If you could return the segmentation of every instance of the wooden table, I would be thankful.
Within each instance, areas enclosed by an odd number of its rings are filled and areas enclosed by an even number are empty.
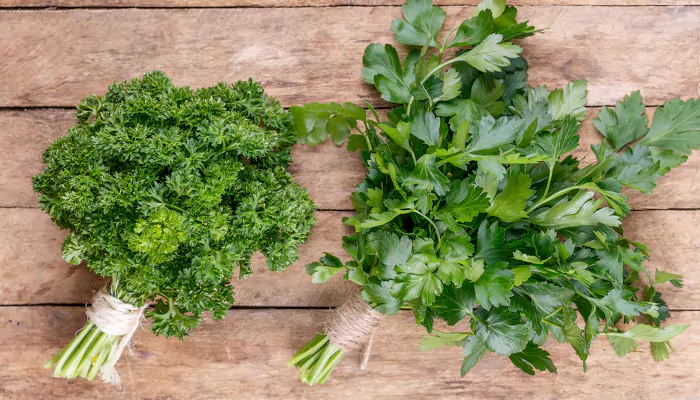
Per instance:
[[[687,332],[672,342],[677,351],[668,362],[654,364],[646,346],[620,360],[604,339],[595,341],[587,375],[570,346],[547,343],[560,373],[525,376],[506,359],[489,355],[464,379],[459,378],[459,349],[418,353],[417,344],[424,332],[406,311],[385,321],[377,333],[368,371],[358,370],[358,356],[348,355],[325,386],[309,387],[297,381],[295,370],[285,367],[289,357],[313,335],[331,307],[339,305],[356,287],[338,278],[325,285],[312,285],[302,266],[326,250],[340,253],[340,237],[347,232],[339,220],[352,209],[347,196],[365,174],[358,158],[331,145],[294,148],[293,175],[311,194],[319,209],[317,226],[298,263],[282,274],[266,272],[259,259],[252,279],[235,283],[238,306],[221,322],[207,322],[183,342],[155,337],[147,331],[138,331],[132,353],[117,364],[123,380],[122,390],[99,382],[53,380],[41,364],[69,340],[85,321],[84,305],[103,282],[84,269],[63,263],[59,251],[64,236],[38,208],[29,177],[41,170],[41,151],[73,124],[75,104],[85,95],[103,93],[110,82],[136,77],[151,69],[162,69],[173,77],[176,84],[197,87],[254,76],[286,106],[313,101],[368,101],[380,109],[387,107],[360,78],[361,55],[369,42],[392,42],[390,22],[401,14],[395,0],[0,0],[0,361],[0,399],[81,398],[281,398],[459,398],[700,398],[700,154],[661,180],[653,196],[631,195],[634,212],[624,224],[629,237],[646,242],[655,250],[648,266],[685,274],[685,288],[664,290],[675,323],[693,324]],[[581,156],[597,138],[591,123],[600,105],[610,105],[632,90],[641,89],[647,104],[655,106],[672,97],[697,97],[700,90],[700,0],[519,0],[521,16],[547,32],[522,42],[531,68],[531,83],[557,87],[576,79],[588,79],[590,112],[582,128]],[[449,26],[470,15],[476,0],[440,0],[447,8]]]

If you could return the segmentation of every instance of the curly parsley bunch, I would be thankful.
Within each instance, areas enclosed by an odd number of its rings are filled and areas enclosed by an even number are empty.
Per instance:
[[[591,343],[598,335],[606,335],[620,357],[637,347],[638,338],[650,342],[653,357],[657,362],[669,357],[670,339],[684,331],[688,326],[660,326],[670,314],[657,289],[665,281],[680,287],[681,276],[657,270],[653,275],[642,265],[649,257],[649,247],[624,237],[620,222],[632,211],[621,190],[626,187],[649,194],[660,176],[683,163],[692,150],[700,148],[700,100],[671,100],[658,109],[650,126],[640,94],[635,92],[617,104],[615,109],[603,108],[594,124],[605,138],[592,148],[597,161],[585,166],[568,153],[579,146],[578,128],[586,113],[586,81],[577,81],[555,91],[527,86],[527,64],[520,56],[522,49],[509,41],[534,34],[535,28],[516,21],[516,9],[498,0],[481,2],[473,15],[438,43],[437,37],[446,13],[428,0],[409,0],[403,6],[404,19],[396,19],[391,26],[398,42],[414,47],[401,62],[394,46],[373,44],[365,50],[363,78],[376,87],[385,101],[396,104],[383,122],[368,104],[370,113],[352,104],[312,104],[292,109],[301,140],[313,145],[330,137],[341,145],[349,135],[348,149],[358,151],[369,171],[351,198],[357,213],[344,221],[357,232],[344,238],[344,248],[353,259],[345,264],[331,254],[306,267],[317,283],[345,270],[345,278],[362,286],[361,296],[375,312],[391,315],[405,307],[412,309],[417,321],[430,333],[421,343],[422,351],[446,345],[463,347],[462,375],[466,374],[488,351],[503,355],[528,375],[537,370],[557,372],[548,352],[540,348],[549,337],[570,345],[586,366]],[[345,351],[323,332],[291,359],[304,383],[323,383]],[[624,331],[615,327],[618,322],[631,322],[642,314],[649,320]],[[443,333],[433,328],[436,318],[461,329]],[[647,276],[648,286],[639,282],[640,275]]]
[[[235,268],[243,278],[251,273],[251,255],[257,251],[264,253],[270,270],[281,271],[298,259],[298,244],[305,242],[314,223],[314,206],[304,189],[295,183],[286,169],[291,160],[291,147],[296,142],[291,119],[277,101],[265,95],[262,86],[252,80],[194,90],[175,86],[163,72],[147,73],[143,78],[111,85],[105,97],[89,96],[77,108],[78,123],[44,152],[45,172],[34,177],[34,190],[39,193],[41,206],[60,228],[71,230],[62,248],[64,260],[76,265],[85,260],[89,269],[112,280],[110,294],[136,308],[155,301],[155,308],[146,311],[154,333],[182,338],[200,323],[202,312],[211,311],[215,319],[222,318],[235,300],[231,280]],[[72,378],[88,370],[89,360],[101,351],[99,346],[89,352],[59,357],[54,375]]]

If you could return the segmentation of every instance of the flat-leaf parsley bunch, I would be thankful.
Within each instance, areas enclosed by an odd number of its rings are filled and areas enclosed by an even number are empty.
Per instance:
[[[348,138],[348,149],[358,151],[369,172],[350,198],[357,213],[344,221],[357,232],[343,239],[343,247],[353,259],[345,264],[330,254],[306,268],[319,283],[344,270],[345,278],[362,286],[361,298],[369,305],[367,313],[394,314],[408,305],[429,334],[421,343],[422,351],[446,345],[463,347],[462,375],[468,373],[487,351],[503,355],[528,375],[537,370],[557,372],[548,352],[541,348],[549,336],[572,347],[585,366],[594,337],[605,334],[620,357],[637,347],[637,339],[649,340],[653,357],[657,362],[669,357],[670,339],[687,329],[683,325],[660,326],[670,315],[657,286],[666,282],[681,287],[681,276],[661,271],[649,272],[642,263],[649,258],[649,247],[624,237],[620,222],[632,211],[622,191],[625,187],[650,194],[658,178],[685,161],[692,150],[700,147],[700,101],[671,100],[658,109],[650,126],[639,91],[627,96],[612,109],[603,108],[594,124],[605,138],[592,147],[597,162],[584,166],[568,153],[579,146],[578,131],[586,113],[586,81],[577,81],[557,90],[527,86],[527,64],[520,54],[522,49],[510,41],[535,34],[534,27],[516,21],[516,9],[498,0],[483,1],[469,18],[438,41],[445,12],[427,0],[409,0],[403,6],[403,17],[391,25],[397,41],[413,47],[402,61],[393,45],[372,44],[365,49],[363,79],[377,88],[383,100],[396,105],[383,122],[368,103],[369,112],[352,104],[310,104],[292,109],[300,139],[313,146],[329,136],[340,145]],[[299,369],[302,381],[312,384],[324,382],[347,349],[325,330],[294,356],[290,363]],[[648,324],[637,324],[625,331],[616,328],[617,322],[631,322],[639,315],[647,316]],[[433,328],[436,318],[464,329],[444,333]],[[640,273],[647,277],[648,285],[639,284]],[[577,318],[586,324],[580,329]]]
[[[291,160],[291,147],[296,141],[290,116],[277,101],[265,95],[261,85],[251,80],[195,90],[174,86],[165,74],[155,71],[132,81],[112,84],[104,97],[87,96],[77,108],[78,123],[44,152],[45,172],[34,177],[34,190],[41,194],[40,205],[60,228],[71,230],[62,247],[63,258],[76,266],[85,260],[90,271],[111,279],[111,286],[100,291],[88,313],[89,321],[72,342],[47,363],[56,377],[71,378],[81,376],[92,380],[100,372],[105,380],[118,381],[113,366],[145,313],[155,334],[183,338],[200,323],[202,312],[211,311],[215,319],[223,318],[234,301],[231,277],[237,267],[242,278],[250,274],[251,254],[262,251],[271,270],[280,271],[298,259],[298,245],[306,240],[314,223],[314,206],[304,189],[295,183],[286,169]]]

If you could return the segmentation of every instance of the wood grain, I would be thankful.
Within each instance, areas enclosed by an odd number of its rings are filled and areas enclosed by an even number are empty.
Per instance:
[[[220,80],[234,81],[254,75],[286,106],[313,101],[369,101],[376,105],[382,104],[374,92],[359,76],[364,48],[371,42],[393,42],[389,23],[401,13],[397,7],[321,7],[315,8],[151,9],[3,11],[0,15],[0,59],[13,61],[0,65],[0,107],[73,106],[86,95],[104,92],[110,82],[136,77],[151,69],[162,69],[173,77],[176,84],[198,87],[211,85]],[[657,7],[525,6],[520,9],[523,19],[530,19],[535,26],[548,29],[545,33],[524,41],[525,54],[531,65],[532,85],[547,84],[554,88],[574,79],[589,79],[590,105],[609,105],[632,90],[641,89],[649,105],[655,105],[675,96],[697,97],[700,72],[698,65],[700,31],[697,27],[700,7]],[[448,27],[471,15],[472,7],[448,7]]]
[[[0,7],[143,7],[213,7],[314,7],[337,6],[398,6],[405,0],[0,0]],[[515,0],[507,3],[515,6],[529,5],[533,6],[544,5],[557,5],[590,6],[595,5],[606,6],[635,6],[648,5],[652,6],[669,5],[700,5],[700,0]],[[478,4],[480,0],[438,0],[433,3],[443,6],[455,6],[474,5]]]
[[[55,227],[48,217],[38,209],[0,209],[0,305],[37,304],[78,304],[90,302],[93,292],[103,283],[84,267],[76,267],[63,262],[60,255],[61,244],[67,233]],[[348,259],[341,247],[341,237],[352,232],[340,222],[349,212],[317,212],[318,223],[308,242],[302,246],[300,260],[281,274],[270,272],[265,268],[263,257],[255,257],[253,276],[245,280],[233,280],[237,306],[293,307],[319,307],[336,306],[342,303],[354,286],[336,275],[332,281],[322,285],[312,284],[303,267],[308,263],[316,260],[326,251]],[[652,272],[656,269],[683,274],[685,278],[685,288],[679,289],[666,285],[663,290],[665,300],[672,309],[700,309],[700,263],[700,237],[696,234],[700,221],[700,211],[684,211],[668,210],[636,212],[625,220],[626,235],[631,239],[644,242],[652,248],[652,258],[646,265]]]
[[[700,312],[675,312],[671,322],[692,325],[686,332],[672,341],[677,353],[663,363],[653,363],[647,345],[640,344],[639,350],[619,359],[603,336],[594,341],[588,363],[588,373],[583,373],[580,362],[570,346],[550,341],[545,345],[558,369],[558,374],[539,373],[534,377],[523,374],[505,358],[488,353],[465,378],[459,379],[459,368],[462,356],[459,349],[441,349],[421,354],[417,351],[419,339],[426,333],[422,327],[417,327],[410,312],[402,312],[384,321],[375,335],[370,362],[367,371],[358,370],[359,356],[353,353],[345,357],[327,383],[313,388],[299,382],[295,370],[285,366],[289,359],[316,331],[329,312],[318,310],[231,310],[225,319],[215,322],[207,321],[184,342],[156,337],[146,331],[137,332],[131,356],[126,353],[117,366],[122,378],[122,389],[96,382],[55,380],[41,367],[46,359],[69,341],[85,321],[84,310],[80,307],[2,307],[0,311],[0,358],[7,361],[0,366],[0,397],[15,399],[73,398],[108,399],[277,399],[425,398],[438,399],[472,398],[485,399],[579,399],[583,398],[686,399],[696,398],[700,387]]]
[[[60,136],[64,135],[75,122],[74,111],[70,110],[53,109],[20,111],[14,110],[0,110],[0,207],[38,207],[38,197],[32,190],[31,177],[43,170],[42,154],[47,146]],[[324,210],[347,210],[352,208],[348,197],[357,183],[364,179],[365,169],[356,155],[331,144],[325,144],[316,148],[298,145],[293,150],[294,163],[290,169],[298,183],[307,188],[318,208]]]
[[[42,171],[41,154],[52,141],[65,134],[74,121],[74,112],[69,110],[0,111],[0,197],[0,207],[37,207],[37,196],[32,191],[31,176]],[[353,210],[349,198],[355,186],[363,180],[366,171],[359,158],[354,154],[329,143],[313,148],[308,146],[296,145],[293,151],[294,162],[290,168],[291,173],[299,184],[307,188],[317,207],[322,210]],[[659,180],[659,184],[652,195],[645,195],[631,190],[626,192],[634,209],[700,209],[700,197],[696,195],[700,188],[700,154],[696,152],[685,164]],[[581,129],[581,146],[573,153],[585,163],[594,160],[589,146],[601,139],[591,122],[599,109],[591,109]],[[651,116],[653,110],[649,108],[648,112]]]
[[[90,302],[94,291],[100,288],[105,282],[83,266],[76,267],[63,261],[60,254],[61,245],[67,233],[57,228],[45,214],[38,209],[16,209],[0,209],[0,305],[13,304],[80,304]],[[318,307],[337,305],[353,288],[353,284],[347,283],[339,276],[324,285],[314,285],[303,267],[310,262],[315,261],[327,251],[347,258],[341,246],[342,236],[351,233],[341,222],[341,218],[350,213],[334,212],[320,212],[316,214],[318,222],[308,242],[301,247],[300,260],[283,273],[271,272],[266,268],[264,257],[256,255],[253,263],[254,275],[244,280],[234,279],[234,290],[238,306]]]

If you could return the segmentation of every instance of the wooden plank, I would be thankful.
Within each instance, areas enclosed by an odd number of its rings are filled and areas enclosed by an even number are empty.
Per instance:
[[[359,371],[359,354],[348,354],[326,384],[313,387],[300,383],[295,370],[286,366],[289,359],[316,331],[330,312],[318,310],[232,310],[222,321],[208,321],[184,341],[156,337],[145,331],[137,332],[130,356],[127,351],[117,366],[122,378],[122,389],[99,382],[57,380],[51,377],[41,364],[69,341],[84,322],[84,310],[79,307],[2,307],[0,311],[0,357],[6,361],[0,369],[0,397],[18,399],[53,398],[128,399],[278,398],[292,399],[405,398],[420,399],[428,397],[439,399],[469,398],[492,399],[579,399],[584,398],[685,399],[696,398],[700,388],[697,378],[700,374],[700,312],[676,312],[670,322],[691,325],[686,332],[672,341],[677,353],[664,363],[653,363],[647,344],[623,358],[618,358],[605,338],[600,336],[593,344],[586,374],[571,347],[551,341],[545,345],[558,369],[558,374],[540,373],[529,377],[518,370],[505,358],[488,353],[464,379],[459,377],[461,357],[459,348],[441,349],[421,354],[417,351],[419,339],[425,334],[424,328],[416,326],[410,312],[402,312],[384,321],[375,335],[370,362],[367,371]]]
[[[74,111],[68,110],[54,109],[50,110],[0,110],[0,190],[0,207],[38,207],[38,197],[32,190],[31,177],[42,170],[42,154],[47,146],[60,136],[64,135],[75,122]],[[293,155],[295,162],[290,169],[297,182],[307,188],[318,208],[324,210],[335,210],[352,209],[348,197],[356,185],[364,178],[365,170],[358,157],[344,149],[330,144],[314,148],[299,145],[294,148]]]
[[[144,0],[7,0],[0,0],[0,7],[131,7],[222,7],[313,7],[336,6],[397,6],[402,4],[405,0]],[[543,5],[557,5],[590,6],[594,5],[607,6],[638,6],[647,5],[652,6],[669,5],[673,6],[686,5],[700,5],[700,0],[515,0],[507,3],[515,6],[530,5],[534,6]],[[478,4],[480,0],[438,0],[433,3],[443,6],[461,6]]]
[[[34,110],[30,111],[0,111],[0,176],[0,207],[38,207],[38,196],[33,192],[32,187],[31,177],[43,170],[42,153],[54,140],[66,134],[68,130],[75,122],[75,112],[66,110]]]
[[[35,304],[76,304],[89,302],[93,292],[103,283],[83,267],[74,267],[61,260],[60,247],[66,233],[55,227],[47,216],[38,209],[0,209],[0,305]],[[351,213],[333,212],[317,212],[318,224],[308,242],[302,246],[300,260],[281,274],[267,271],[262,257],[255,258],[255,274],[247,280],[233,280],[238,306],[264,306],[323,307],[340,305],[354,286],[337,275],[331,282],[321,285],[313,285],[303,267],[308,263],[316,260],[326,251],[348,259],[341,247],[341,237],[352,232],[341,223],[341,217]],[[626,219],[624,226],[628,237],[648,244],[653,249],[652,258],[646,265],[652,272],[656,269],[683,274],[685,278],[685,288],[678,289],[665,284],[663,291],[665,300],[672,309],[700,309],[700,292],[691,289],[700,285],[700,238],[696,234],[700,221],[700,211],[684,211],[668,210],[636,212]]]
[[[24,111],[0,111],[0,172],[0,207],[37,207],[37,196],[32,192],[31,176],[42,171],[41,154],[52,141],[63,135],[74,122],[74,112],[70,110],[28,110]],[[355,186],[364,179],[365,169],[357,155],[328,143],[315,148],[299,145],[295,146],[293,152],[294,162],[290,168],[291,173],[299,184],[307,188],[318,208],[322,210],[352,210],[349,198]],[[652,195],[646,195],[633,191],[627,191],[634,209],[700,209],[700,198],[694,194],[700,189],[700,154],[696,153],[685,164],[659,180],[659,184]],[[594,159],[590,149],[591,144],[599,142],[600,138],[591,121],[598,113],[598,108],[590,110],[581,130],[581,144],[574,154],[587,162]],[[653,110],[649,108],[648,113],[652,114]]]
[[[211,85],[220,80],[233,81],[255,75],[285,106],[313,101],[370,101],[376,105],[382,104],[372,89],[361,81],[359,74],[364,47],[371,42],[393,42],[389,23],[401,13],[397,7],[329,7],[325,8],[261,8],[145,10],[123,9],[114,10],[6,11],[0,14],[0,58],[14,61],[0,66],[0,107],[73,106],[86,95],[103,92],[109,83],[139,76],[150,69],[161,69],[173,76],[175,83],[198,87]],[[590,80],[590,105],[610,104],[632,90],[641,89],[650,105],[678,96],[697,96],[700,71],[697,67],[700,7],[653,7],[525,6],[520,9],[523,19],[530,19],[535,26],[549,28],[546,33],[524,41],[526,55],[532,66],[531,83],[560,86],[571,80],[585,78]],[[472,7],[449,7],[448,27],[471,15]]]
[[[60,254],[61,245],[67,233],[57,228],[46,214],[37,209],[0,209],[0,304],[77,304],[90,302],[93,294],[105,282],[83,266],[75,267],[63,261]],[[254,275],[244,280],[234,279],[234,289],[237,306],[309,306],[314,307],[334,305],[346,297],[348,292],[353,289],[353,284],[346,282],[339,276],[324,285],[314,285],[303,267],[307,264],[316,260],[326,251],[347,257],[342,249],[342,236],[352,232],[342,225],[341,218],[350,213],[334,212],[320,212],[316,214],[318,222],[308,242],[301,247],[300,260],[283,273],[271,272],[266,268],[264,258],[258,254],[253,260]]]

